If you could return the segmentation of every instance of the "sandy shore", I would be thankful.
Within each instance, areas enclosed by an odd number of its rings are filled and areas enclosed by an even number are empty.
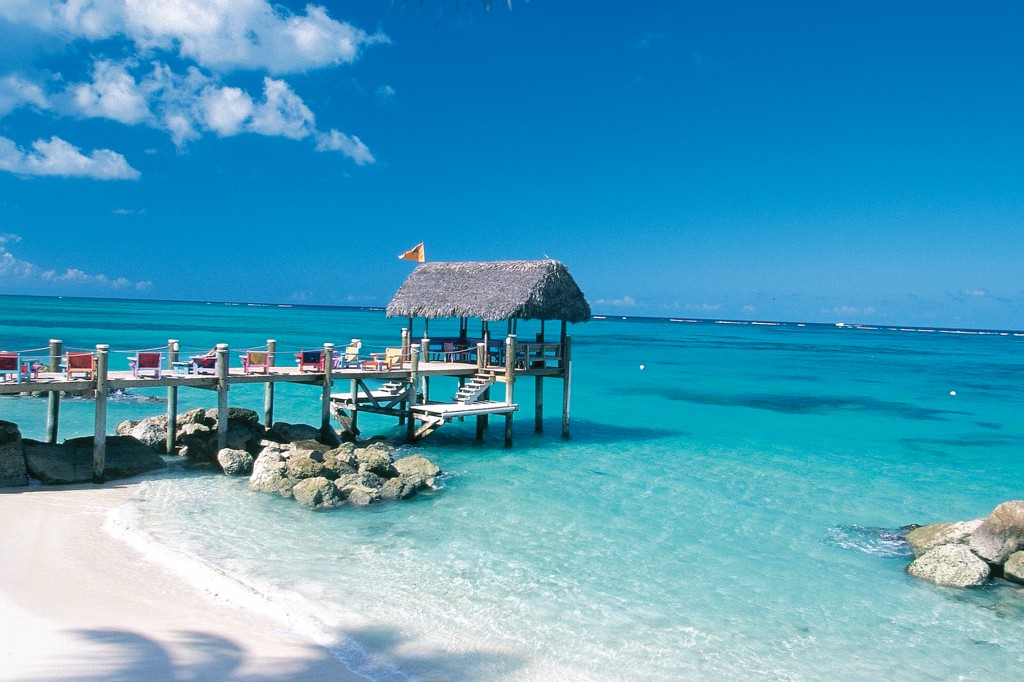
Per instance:
[[[0,489],[0,677],[6,680],[266,680],[285,678],[361,681],[323,648],[287,632],[275,620],[214,601],[102,529],[109,511],[128,501],[139,484],[122,485]]]

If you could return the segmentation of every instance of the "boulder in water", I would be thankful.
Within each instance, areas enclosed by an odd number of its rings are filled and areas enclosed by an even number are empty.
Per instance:
[[[240,449],[224,448],[219,451],[217,455],[217,459],[224,473],[228,475],[249,475],[252,470],[254,462],[254,458],[250,453],[245,450]]]
[[[989,565],[973,553],[966,545],[950,544],[937,547],[927,552],[915,560],[907,569],[908,574],[943,586],[960,587],[971,587],[983,585],[988,579],[991,571]]]
[[[28,484],[26,463],[22,438],[20,431],[17,425],[11,422],[0,420],[0,487],[17,486],[24,486]]]
[[[987,562],[997,565],[1005,562],[1010,555],[1024,547],[1024,500],[1015,500],[1000,504],[993,511],[979,526],[971,536],[969,544],[972,551]]]
[[[950,544],[967,544],[975,530],[982,524],[983,518],[974,520],[949,523],[945,522],[921,526],[911,531],[906,538],[916,558],[939,546]]]
[[[345,499],[340,493],[332,481],[324,477],[314,477],[301,480],[295,484],[292,492],[296,502],[305,507],[316,509],[337,507],[342,505]]]
[[[1003,567],[1004,576],[1007,580],[1018,583],[1024,583],[1024,551],[1019,551],[1010,555]]]

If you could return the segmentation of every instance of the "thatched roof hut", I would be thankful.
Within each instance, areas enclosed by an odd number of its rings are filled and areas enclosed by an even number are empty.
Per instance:
[[[386,309],[388,317],[461,318],[478,318],[486,322],[519,319],[556,320],[575,323],[590,320],[590,308],[583,294],[565,266],[556,260],[533,261],[461,262],[448,263],[438,262],[423,263],[414,270],[399,289]]]

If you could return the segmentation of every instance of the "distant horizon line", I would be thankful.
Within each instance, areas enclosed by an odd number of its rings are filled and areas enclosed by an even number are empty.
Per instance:
[[[952,333],[1010,335],[1018,337],[1024,336],[1024,329],[964,327],[950,327],[938,325],[925,326],[884,323],[813,322],[808,321],[685,317],[649,315],[623,315],[619,313],[591,313],[591,320],[637,320],[660,321],[673,323],[728,324],[763,326],[807,326],[867,330]],[[133,301],[155,303],[183,303],[234,306],[259,307],[385,311],[387,306],[301,303],[280,303],[261,301],[230,301],[199,299],[166,299],[156,298],[31,294],[0,293],[0,297],[118,301]]]

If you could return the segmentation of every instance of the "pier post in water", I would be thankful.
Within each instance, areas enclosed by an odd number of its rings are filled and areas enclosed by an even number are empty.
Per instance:
[[[167,425],[166,448],[168,454],[174,454],[176,429],[176,425],[178,397],[178,390],[177,386],[168,386],[167,391]],[[179,341],[171,338],[168,342],[168,368],[174,368],[174,363],[178,361],[180,348]]]
[[[264,391],[264,423],[268,429],[272,427],[273,421],[274,397],[274,383],[268,379]],[[267,340],[268,363],[271,367],[275,366],[276,354],[276,340],[272,339]]]
[[[105,453],[107,422],[107,400],[109,393],[108,383],[109,345],[101,344],[96,346],[95,424],[93,454],[93,481],[97,483],[103,482],[105,465]]]
[[[515,364],[516,346],[516,338],[515,334],[509,334],[506,339],[506,346],[505,379],[506,383],[505,390],[505,403],[514,403]],[[509,411],[505,416],[505,428],[504,441],[505,447],[512,447],[512,436],[513,414]]]
[[[334,345],[331,343],[324,343],[323,358],[324,379],[322,396],[321,417],[321,436],[324,440],[324,442],[329,444],[335,441],[335,437],[330,422],[330,395],[333,382],[332,371],[333,365]]]
[[[421,354],[421,360],[430,361],[430,339],[425,336],[421,340],[420,350]],[[423,380],[423,400],[424,404],[429,403],[430,387],[430,377],[426,376]]]
[[[45,439],[47,443],[53,444],[57,443],[60,404],[60,391],[49,391]],[[51,339],[49,343],[49,353],[48,372],[54,373],[60,371],[60,360],[62,353],[62,341],[58,339]]]
[[[543,376],[539,375],[535,377],[535,433],[539,434],[543,432]],[[544,344],[544,336],[543,331],[537,335],[537,344]],[[542,352],[545,346],[541,345]],[[543,320],[542,322],[542,331],[543,329]]]
[[[482,373],[488,362],[488,349],[485,343],[482,342],[477,344],[476,348],[477,368],[477,373]],[[476,440],[482,440],[486,425],[486,415],[476,415]]]
[[[563,336],[562,355],[563,389],[562,437],[568,439],[570,435],[570,406],[571,384],[571,337]]]
[[[412,409],[417,405],[417,399],[420,350],[420,346],[413,343],[410,347],[410,380],[411,388],[407,411],[407,441],[412,443],[415,433],[415,420]]]
[[[218,395],[218,410],[217,443],[218,452],[227,447],[228,421],[228,393],[229,385],[228,381],[229,369],[229,344],[221,343],[216,345],[217,358],[216,369],[218,381],[217,385]]]

